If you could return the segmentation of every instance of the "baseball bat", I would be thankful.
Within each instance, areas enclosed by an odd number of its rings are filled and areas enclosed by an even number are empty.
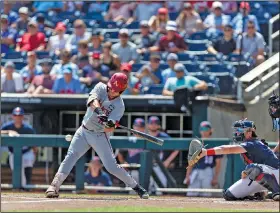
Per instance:
[[[158,138],[142,132],[126,127],[118,124],[117,127],[127,130],[133,133],[133,134],[138,136],[142,138],[158,145],[162,146],[164,142],[164,140]]]

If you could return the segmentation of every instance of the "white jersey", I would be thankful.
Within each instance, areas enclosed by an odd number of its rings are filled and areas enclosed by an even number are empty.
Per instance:
[[[121,97],[118,97],[112,100],[109,100],[107,89],[107,85],[104,85],[106,84],[99,82],[90,93],[90,95],[94,95],[95,97],[100,103],[101,108],[104,113],[104,114],[108,116],[108,120],[119,121],[123,115],[125,110],[125,107],[123,101]],[[87,110],[83,120],[82,123],[87,129],[96,132],[104,132],[104,125],[99,119],[96,114],[91,107],[87,107]]]

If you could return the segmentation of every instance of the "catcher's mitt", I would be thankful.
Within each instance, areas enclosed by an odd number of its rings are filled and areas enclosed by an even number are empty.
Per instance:
[[[190,144],[189,148],[188,157],[188,166],[192,166],[196,164],[199,160],[200,159],[199,156],[202,151],[203,147],[204,148],[203,144],[200,140],[196,139],[193,139]]]

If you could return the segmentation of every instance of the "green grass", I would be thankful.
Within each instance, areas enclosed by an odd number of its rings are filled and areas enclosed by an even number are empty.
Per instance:
[[[106,207],[90,208],[76,209],[52,210],[52,212],[273,212],[270,210],[256,210],[240,209],[236,210],[232,209],[221,209],[193,208],[170,208],[150,207],[143,207],[123,206],[119,206],[115,207]],[[26,211],[29,212],[43,212],[45,211],[38,211],[32,210],[34,211]],[[278,212],[276,209],[274,212]],[[44,212],[49,212],[48,210]]]

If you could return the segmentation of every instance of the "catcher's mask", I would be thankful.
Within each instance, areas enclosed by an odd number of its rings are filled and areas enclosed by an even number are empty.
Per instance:
[[[273,92],[273,94],[269,99],[268,104],[269,102],[269,109],[268,109],[270,117],[272,118],[273,127],[273,131],[275,131],[277,128],[277,126],[280,127],[280,119],[278,120],[278,124],[277,125],[277,120],[275,119],[279,118],[280,118],[280,97]]]
[[[236,142],[243,142],[245,138],[244,132],[252,131],[252,137],[256,138],[257,136],[255,132],[256,128],[256,127],[253,121],[245,120],[240,120],[235,122],[234,121],[233,128],[233,141]]]

